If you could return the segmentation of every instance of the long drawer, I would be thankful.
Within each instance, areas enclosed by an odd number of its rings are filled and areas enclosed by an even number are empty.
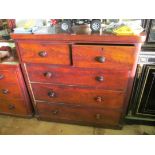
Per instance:
[[[107,45],[102,46],[98,45],[73,45],[72,49],[73,53],[72,52],[73,58],[73,65],[79,67],[99,68],[112,69],[116,70],[125,69],[131,69],[133,65],[134,62],[136,61],[135,48],[134,46],[111,46]]]
[[[61,64],[68,65],[70,64],[70,59],[69,46],[66,44],[53,44],[41,42],[21,42],[20,44],[19,42],[19,47],[21,55],[21,58],[23,62],[43,63],[57,64]]]
[[[93,108],[80,108],[68,106],[52,105],[45,102],[37,102],[37,109],[39,117],[43,119],[47,119],[53,121],[68,121],[80,123],[88,123],[100,125],[107,125],[111,126],[118,125],[121,116],[121,112],[115,111],[95,109]]]
[[[62,85],[42,84],[37,84],[33,83],[32,86],[33,91],[35,99],[36,100],[45,101],[55,103],[63,103],[71,105],[82,106],[88,106],[102,108],[117,109],[121,109],[123,105],[123,102],[125,95],[123,92],[115,91],[110,91],[99,89],[92,89],[76,87],[71,87]]]
[[[128,80],[129,72],[125,71],[118,71],[118,72],[106,70],[96,69],[88,69],[73,67],[62,67],[51,65],[28,64],[27,64],[26,63],[26,67],[28,72],[29,78],[31,82],[36,82],[53,83],[71,85],[88,86],[92,87],[108,89],[116,90],[120,90],[125,91],[127,84]]]

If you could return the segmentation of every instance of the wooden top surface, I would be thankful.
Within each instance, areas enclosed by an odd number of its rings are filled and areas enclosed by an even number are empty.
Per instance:
[[[144,42],[146,38],[145,33],[138,35],[130,36],[132,35],[119,36],[111,34],[107,34],[101,31],[97,33],[93,33],[90,29],[90,28],[84,25],[82,26],[75,26],[73,27],[71,32],[65,33],[67,32],[62,32],[60,28],[58,27],[51,28],[51,32],[47,34],[11,34],[11,38],[15,40],[42,40],[47,41],[49,40],[54,41],[58,41],[81,42],[96,42],[100,43],[101,42],[108,43],[112,42],[113,43],[118,43],[129,44],[138,43],[142,43]]]

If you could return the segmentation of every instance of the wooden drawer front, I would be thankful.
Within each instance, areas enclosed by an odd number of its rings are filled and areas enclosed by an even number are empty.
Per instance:
[[[127,85],[129,73],[124,71],[117,71],[119,72],[111,71],[107,71],[99,69],[88,69],[72,67],[61,67],[50,65],[40,65],[26,64],[29,76],[30,81],[35,82],[55,83],[62,84],[72,85],[89,86],[93,87],[109,89],[118,90],[125,90]]]
[[[20,44],[19,42],[19,47],[21,55],[22,61],[26,62],[41,63],[59,64],[69,65],[70,63],[69,49],[68,45],[64,44],[54,44],[40,43],[42,42],[36,43],[27,43],[21,42]]]
[[[69,120],[77,122],[85,122],[97,124],[113,125],[117,125],[118,124],[120,119],[121,113],[116,111],[105,110],[90,108],[81,108],[66,106],[55,105],[51,105],[47,103],[40,103],[38,101],[37,106],[37,108],[39,116],[40,117],[46,119],[56,120],[57,121],[62,120],[66,121]]]
[[[0,113],[12,114],[19,115],[17,114],[22,115],[27,115],[27,109],[25,105],[25,102],[22,100],[17,100],[11,99],[13,100],[9,100],[5,99],[7,100],[0,100]]]
[[[0,70],[0,85],[6,83],[14,84],[18,82],[17,74],[16,69],[12,70]]]
[[[14,84],[1,84],[0,87],[0,100],[4,98],[5,100],[5,98],[9,98],[10,100],[13,99],[22,99],[23,98],[22,93],[24,92],[21,92],[21,90],[19,86],[20,85]]]
[[[71,48],[73,48],[73,64],[74,66],[83,67],[87,67],[94,68],[92,67],[98,68],[102,68],[119,70],[123,68],[124,69],[132,68],[132,66],[136,59],[136,55],[135,48],[134,46],[104,46],[86,45],[75,45]]]
[[[111,108],[118,109],[122,108],[123,104],[124,97],[124,93],[120,92],[113,91],[109,91],[96,89],[92,89],[73,87],[56,85],[42,84],[32,84],[32,87],[35,98],[37,100],[45,101],[55,103],[65,103],[71,105],[82,106],[80,105],[87,106],[91,106],[103,108]]]

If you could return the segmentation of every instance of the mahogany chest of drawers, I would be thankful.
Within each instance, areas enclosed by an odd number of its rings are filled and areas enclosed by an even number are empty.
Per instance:
[[[0,114],[7,114],[17,116],[27,117],[31,117],[32,115],[32,108],[29,96],[27,90],[27,88],[24,81],[20,66],[18,62],[10,62],[12,63],[8,63],[0,64]]]
[[[121,126],[124,115],[126,111],[134,77],[138,55],[141,45],[145,38],[144,36],[119,36],[96,34],[51,34],[47,35],[19,34],[12,34],[12,38],[15,40],[23,71],[31,95],[37,118],[43,120],[73,123],[87,125],[111,127],[116,128]]]

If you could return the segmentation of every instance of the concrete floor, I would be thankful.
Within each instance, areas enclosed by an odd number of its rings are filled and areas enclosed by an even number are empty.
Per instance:
[[[151,126],[137,125],[125,125],[122,130],[116,130],[99,128],[84,126],[75,125],[59,123],[47,122],[43,121],[39,121],[35,118],[29,119],[20,118],[16,117],[6,116],[0,115],[0,135],[141,135],[146,134],[155,135],[155,127]]]

